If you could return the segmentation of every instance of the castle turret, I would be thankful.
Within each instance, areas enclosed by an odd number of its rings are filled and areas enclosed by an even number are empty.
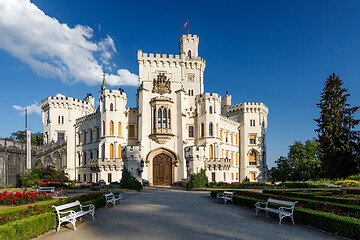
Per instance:
[[[179,46],[180,50],[180,54],[186,53],[185,54],[185,55],[191,58],[192,57],[197,57],[198,55],[198,50],[199,38],[197,35],[193,35],[190,34],[186,35],[182,35],[180,38],[180,42]]]
[[[228,112],[229,108],[231,105],[231,95],[228,94],[228,91],[226,91],[226,95],[222,98],[222,114],[226,116]]]

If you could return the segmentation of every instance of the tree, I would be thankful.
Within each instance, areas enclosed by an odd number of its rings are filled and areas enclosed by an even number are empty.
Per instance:
[[[208,184],[208,177],[206,176],[206,172],[204,169],[200,169],[200,172],[196,174],[197,173],[191,174],[190,180],[187,184],[187,188],[190,190],[196,188],[206,187]]]
[[[301,180],[304,181],[312,179],[316,179],[319,177],[320,169],[320,163],[318,158],[319,152],[319,146],[318,142],[314,139],[310,140],[306,140],[304,144],[300,141],[295,141],[294,144],[289,146],[289,152],[287,157],[280,156],[278,160],[274,161],[278,166],[270,169],[269,176],[270,181],[297,181]]]
[[[143,189],[142,185],[131,173],[128,169],[124,167],[123,171],[122,172],[122,177],[120,183],[121,188],[129,189],[133,189],[139,191]]]
[[[11,137],[4,138],[8,140],[23,142],[26,142],[26,131],[24,130],[18,130],[20,131],[12,132],[10,136]],[[43,133],[37,132],[31,134],[31,144],[34,145],[42,145],[43,143]]]
[[[334,72],[325,82],[325,86],[322,93],[320,103],[316,105],[320,110],[320,118],[314,119],[317,123],[318,129],[314,130],[318,133],[318,139],[320,150],[320,155],[319,155],[323,177],[330,178],[345,178],[350,175],[358,172],[357,156],[359,155],[359,132],[354,129],[359,124],[359,120],[354,118],[354,114],[359,108],[358,106],[352,107],[348,104],[347,100],[350,95],[347,89],[342,87],[343,81]]]
[[[61,171],[57,171],[54,167],[50,166],[47,167],[35,168],[31,170],[31,171],[27,176],[27,186],[33,186],[35,182],[36,181],[41,182],[39,181],[46,182],[65,182],[69,181],[68,176],[63,170]],[[25,184],[25,177],[23,174],[20,179],[20,186],[24,186]]]

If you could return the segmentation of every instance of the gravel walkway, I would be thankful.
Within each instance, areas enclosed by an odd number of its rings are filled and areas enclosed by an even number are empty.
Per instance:
[[[206,240],[217,239],[274,239],[278,240],[287,239],[296,240],[319,239],[341,239],[312,228],[300,225],[293,226],[288,219],[284,219],[282,226],[278,226],[278,219],[272,218],[266,218],[265,213],[256,218],[254,210],[229,204],[225,205],[211,198],[209,192],[188,192],[179,188],[149,187],[138,193],[124,193],[125,199],[122,204],[115,207],[103,208],[96,211],[94,222],[89,216],[76,223],[77,231],[73,230],[71,224],[60,228],[60,232],[51,231],[38,238],[39,240],[100,239],[146,239],[154,239],[158,240],[167,239],[202,239]]]

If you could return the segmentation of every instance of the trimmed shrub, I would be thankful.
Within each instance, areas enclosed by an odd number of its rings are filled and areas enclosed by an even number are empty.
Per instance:
[[[314,185],[304,182],[285,182],[280,185],[288,188],[310,188],[327,187],[327,185]]]
[[[133,176],[129,170],[124,167],[122,174],[122,178],[120,182],[121,189],[122,188],[127,189],[131,189],[139,191],[141,191],[143,187],[141,183]]]
[[[356,218],[344,216],[340,216],[332,213],[313,210],[300,207],[295,207],[294,216],[296,222],[300,222],[307,225],[314,227],[339,235],[347,237],[354,239],[360,239],[360,221]],[[251,208],[255,208],[255,203],[262,200],[249,197],[234,195],[233,200],[234,204],[246,206]],[[222,191],[211,191],[211,196],[216,198],[216,194]]]
[[[197,173],[192,174],[191,177],[190,181],[187,184],[188,191],[189,190],[196,188],[206,187],[208,184],[208,179],[206,175],[206,171],[204,169],[200,169],[200,172],[196,174]]]

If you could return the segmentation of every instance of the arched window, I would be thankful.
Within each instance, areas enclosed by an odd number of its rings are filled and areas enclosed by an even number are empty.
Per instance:
[[[191,90],[191,96],[195,95],[194,94],[194,90]]]
[[[61,117],[59,115],[58,120],[58,124],[62,123],[60,121],[60,119]]]
[[[110,121],[110,135],[113,135],[114,133],[114,126],[113,121]]]
[[[213,159],[213,145],[210,145],[209,148],[209,159]]]
[[[118,147],[118,157],[120,160],[121,156],[121,144],[119,144]]]
[[[103,121],[103,136],[105,136],[105,121]]]
[[[162,128],[162,110],[160,107],[158,110],[158,128]]]
[[[83,152],[83,164],[85,167],[86,163],[86,152]]]
[[[254,150],[251,150],[250,154],[249,152],[249,165],[255,165],[257,164],[256,157],[256,152]]]
[[[191,90],[189,88],[188,93],[188,95],[191,96]]]
[[[102,160],[106,159],[105,158],[105,143],[103,143],[102,146]]]
[[[165,107],[163,110],[163,128],[167,128],[167,110]]]
[[[209,109],[209,113],[212,114],[212,106],[210,106]]]
[[[213,125],[211,122],[209,125],[209,135],[212,136],[213,136]]]
[[[188,57],[191,58],[191,50],[189,50],[188,53]]]
[[[112,144],[110,144],[110,159],[113,159],[114,155],[114,145]]]
[[[223,141],[223,132],[224,131],[220,130],[220,140]]]
[[[62,124],[64,124],[64,116],[62,116]]]
[[[113,104],[111,102],[110,107],[110,111],[113,111]]]
[[[204,137],[204,123],[202,123],[201,126],[201,137]]]
[[[168,127],[170,130],[171,126],[171,112],[169,108],[168,113]]]
[[[121,122],[119,122],[118,125],[118,135],[121,136]]]

